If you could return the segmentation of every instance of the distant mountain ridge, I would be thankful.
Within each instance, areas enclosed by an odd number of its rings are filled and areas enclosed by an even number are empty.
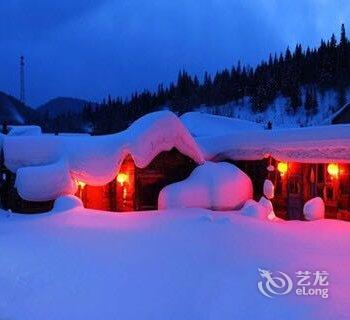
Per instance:
[[[37,111],[27,106],[21,102],[16,98],[10,95],[0,91],[0,120],[1,124],[5,119],[9,124],[19,125],[31,122],[36,119],[38,115]]]
[[[73,114],[82,113],[84,106],[90,103],[93,105],[96,105],[96,103],[93,103],[86,100],[76,98],[66,97],[59,97],[52,99],[40,106],[36,109],[41,115],[47,114],[50,118],[54,118],[59,115],[69,113],[75,113]]]

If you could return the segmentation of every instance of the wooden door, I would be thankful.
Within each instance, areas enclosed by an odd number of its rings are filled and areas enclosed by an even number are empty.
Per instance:
[[[303,191],[303,177],[302,173],[296,173],[289,176],[288,178],[287,193],[288,191],[287,202],[287,215],[289,220],[304,220],[303,209],[304,202]]]

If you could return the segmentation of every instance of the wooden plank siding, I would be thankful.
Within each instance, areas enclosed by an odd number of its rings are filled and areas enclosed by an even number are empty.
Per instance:
[[[137,168],[131,156],[130,155],[125,158],[122,164],[119,173],[127,174],[127,181],[122,184],[117,181],[117,177],[107,184],[103,186],[92,186],[86,185],[83,190],[78,190],[76,195],[80,197],[84,203],[84,207],[94,209],[105,211],[116,211],[120,212],[133,211],[153,210],[157,209],[159,192],[167,185],[183,180],[188,177],[196,165],[194,161],[188,157],[183,155],[175,149],[169,151],[160,153],[146,168]]]
[[[320,197],[325,201],[326,218],[337,219],[350,220],[350,164],[339,164],[340,173],[338,178],[331,176],[327,171],[328,164],[312,164],[293,162],[288,164],[288,172],[282,177],[280,173],[276,170],[268,172],[267,168],[269,164],[277,168],[278,161],[274,159],[267,160],[265,159],[257,161],[237,161],[233,163],[250,176],[253,182],[255,200],[259,200],[263,193],[262,189],[264,180],[268,178],[272,181],[275,187],[275,196],[272,201],[276,215],[284,219],[292,220],[296,219],[303,220],[303,206],[309,200],[315,197]]]

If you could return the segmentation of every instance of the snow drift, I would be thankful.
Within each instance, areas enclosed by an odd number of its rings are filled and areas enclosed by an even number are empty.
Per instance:
[[[56,199],[54,203],[54,206],[52,212],[58,212],[70,210],[75,209],[81,209],[83,208],[83,204],[80,198],[77,197],[72,195],[67,195],[69,196],[62,196]]]
[[[215,210],[227,210],[240,209],[248,199],[251,199],[253,193],[252,182],[248,176],[234,165],[227,163],[218,163],[206,162],[205,164],[196,168],[192,173],[189,178],[183,181],[166,186],[160,193],[158,203],[158,208],[161,209],[190,207],[205,208]]]
[[[268,219],[268,211],[267,207],[260,203],[255,201],[255,200],[250,199],[245,203],[243,207],[239,212],[241,214],[245,216],[252,217],[262,220],[264,220]]]
[[[325,205],[323,199],[319,197],[316,197],[306,202],[303,209],[303,212],[306,220],[312,221],[313,220],[324,219],[325,215]]]
[[[262,196],[259,201],[258,204],[264,207],[265,207],[266,211],[267,217],[269,220],[272,220],[276,218],[276,216],[274,212],[273,204],[272,204],[271,200],[268,199],[263,196]]]
[[[159,153],[175,148],[198,163],[203,163],[203,156],[199,148],[190,134],[174,113],[167,111],[162,111],[149,114],[137,120],[126,130],[117,134],[102,136],[56,136],[44,135],[38,136],[4,137],[4,146],[5,164],[13,173],[22,168],[19,172],[16,182],[20,195],[27,200],[38,201],[44,199],[55,199],[57,195],[70,194],[73,190],[71,186],[73,180],[79,180],[90,185],[103,185],[114,179],[125,157],[130,154],[138,167],[145,168]],[[43,181],[37,181],[38,185],[28,181],[30,175],[38,177]],[[65,177],[56,188],[54,184],[59,180],[59,175]]]

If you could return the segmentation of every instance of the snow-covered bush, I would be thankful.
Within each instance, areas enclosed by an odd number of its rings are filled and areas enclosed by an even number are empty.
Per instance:
[[[303,212],[306,220],[312,221],[313,220],[324,219],[325,213],[325,205],[323,199],[319,197],[316,197],[306,202],[303,209]]]
[[[72,195],[68,195],[66,196],[62,196],[57,199],[54,203],[54,206],[53,211],[64,211],[83,207],[83,204],[80,198],[77,197]]]
[[[266,179],[264,182],[263,188],[263,192],[266,198],[269,199],[273,199],[274,197],[274,186],[272,182],[270,180]]]
[[[194,207],[211,209],[216,210],[229,210],[240,209],[246,201],[252,198],[253,191],[251,179],[243,172],[235,166],[226,162],[218,163],[206,162],[204,165],[197,167],[187,179],[183,181],[166,186],[160,193],[158,201],[158,209]]]
[[[245,203],[243,207],[240,211],[239,213],[245,216],[254,217],[259,219],[264,220],[268,219],[268,212],[267,208],[263,205],[259,203],[254,200],[250,199]]]

